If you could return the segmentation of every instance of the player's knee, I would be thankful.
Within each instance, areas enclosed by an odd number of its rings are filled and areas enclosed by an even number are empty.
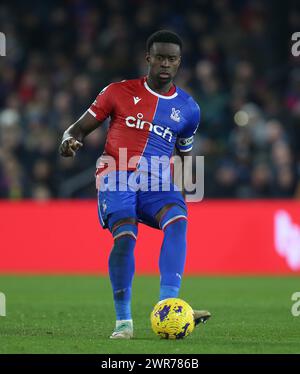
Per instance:
[[[178,229],[182,232],[186,232],[187,222],[187,215],[185,210],[178,205],[174,205],[169,208],[161,218],[160,222],[159,223],[159,227],[164,231],[167,229],[178,230]]]
[[[136,224],[128,222],[122,220],[122,222],[116,222],[111,231],[114,239],[114,244],[111,252],[109,258],[109,267],[117,266],[129,256],[131,256],[134,250],[137,236],[138,229]]]
[[[186,237],[187,227],[187,220],[183,218],[180,219],[176,220],[175,220],[169,224],[164,227],[163,232],[178,238],[182,238]]]
[[[130,218],[128,219],[123,219],[119,221],[114,224],[111,230],[113,237],[114,241],[115,241],[122,238],[131,238],[135,240],[137,239],[138,228],[135,220]]]
[[[178,219],[167,225],[166,226],[163,230],[165,239],[168,239],[169,243],[171,239],[171,242],[177,247],[183,249],[185,248],[187,237],[187,220],[185,219]]]

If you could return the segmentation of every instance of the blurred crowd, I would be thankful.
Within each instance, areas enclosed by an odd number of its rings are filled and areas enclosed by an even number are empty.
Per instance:
[[[42,199],[62,197],[87,198],[95,196],[94,169],[96,161],[103,150],[107,128],[105,124],[88,136],[75,159],[59,157],[58,148],[63,131],[86,111],[100,90],[112,81],[135,78],[146,74],[145,55],[145,43],[148,36],[157,29],[171,29],[181,36],[184,44],[182,64],[176,83],[192,95],[200,105],[202,113],[201,124],[196,135],[194,154],[205,156],[205,198],[300,198],[300,59],[291,55],[291,34],[300,30],[300,13],[295,2],[208,0],[173,1],[113,0],[89,1],[77,0],[40,2],[31,0],[24,2],[11,0],[0,3],[0,31],[6,33],[7,55],[0,58],[0,198],[17,199],[27,198]]]

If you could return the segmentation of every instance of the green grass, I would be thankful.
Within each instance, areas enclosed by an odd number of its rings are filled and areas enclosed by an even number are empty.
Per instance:
[[[300,289],[299,278],[293,277],[276,278],[262,277],[245,278],[241,277],[184,277],[181,297],[196,308],[206,308],[214,315],[208,323],[197,328],[192,335],[183,340],[177,341],[160,340],[152,333],[149,320],[151,309],[156,302],[159,286],[158,277],[135,277],[133,289],[133,314],[135,326],[135,339],[128,341],[113,340],[107,339],[114,327],[114,313],[110,285],[108,279],[104,277],[71,276],[0,276],[0,291],[6,294],[7,317],[0,317],[0,353],[147,353],[186,353],[190,354],[207,353],[300,353],[300,317],[293,317],[291,313],[291,295]]]

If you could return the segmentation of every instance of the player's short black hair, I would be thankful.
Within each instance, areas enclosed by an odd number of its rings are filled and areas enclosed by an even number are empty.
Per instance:
[[[155,42],[162,43],[173,43],[179,45],[181,51],[182,49],[182,41],[178,35],[174,32],[167,30],[159,30],[148,37],[146,44],[146,51],[149,52],[151,47]]]

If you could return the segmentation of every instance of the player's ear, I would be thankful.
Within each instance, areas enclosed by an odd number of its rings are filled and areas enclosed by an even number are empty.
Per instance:
[[[150,61],[150,55],[148,52],[146,55],[146,61],[149,65]]]

